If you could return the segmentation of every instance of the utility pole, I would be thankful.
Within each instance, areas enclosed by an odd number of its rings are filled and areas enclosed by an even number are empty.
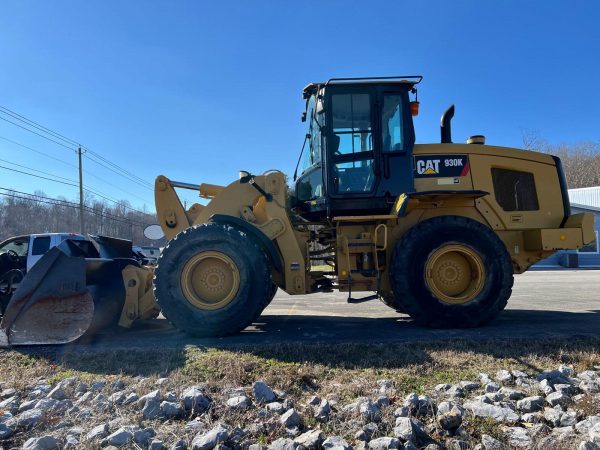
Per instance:
[[[79,176],[79,195],[80,199],[79,206],[80,231],[81,234],[84,234],[84,202],[83,191],[82,168],[82,150],[80,145],[78,148]]]

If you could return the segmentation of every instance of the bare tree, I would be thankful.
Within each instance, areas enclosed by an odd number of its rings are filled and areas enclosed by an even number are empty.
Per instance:
[[[525,149],[532,150],[555,155],[561,159],[567,181],[569,188],[580,188],[600,185],[600,143],[587,141],[575,143],[570,143],[550,144],[544,139],[540,137],[538,132],[534,130],[525,130],[523,133],[523,144]]]

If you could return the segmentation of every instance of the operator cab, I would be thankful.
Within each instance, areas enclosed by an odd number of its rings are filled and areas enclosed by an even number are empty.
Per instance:
[[[299,162],[300,176],[295,177],[295,196],[293,205],[302,216],[309,220],[320,220],[342,215],[388,213],[397,196],[403,193],[413,191],[412,151],[415,139],[412,115],[418,108],[418,101],[410,102],[409,93],[416,93],[415,85],[421,81],[422,76],[410,77],[332,79],[324,83],[312,83],[305,88],[303,93],[307,107],[302,119],[308,121],[308,130]]]

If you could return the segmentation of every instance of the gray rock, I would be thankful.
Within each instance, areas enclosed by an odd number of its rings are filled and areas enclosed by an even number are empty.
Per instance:
[[[597,445],[590,441],[586,441],[588,440],[581,442],[578,447],[578,450],[600,450],[600,446]]]
[[[142,446],[148,445],[148,443],[156,434],[155,430],[150,427],[146,427],[148,428],[134,430],[133,434],[133,438],[134,442]]]
[[[32,428],[36,426],[41,422],[44,417],[44,413],[41,409],[36,408],[29,410],[25,411],[10,419],[6,421],[6,425],[11,428],[21,428],[28,429]]]
[[[560,365],[558,369],[559,372],[563,375],[567,377],[569,377],[573,376],[575,372],[574,369],[568,366],[564,365]]]
[[[366,442],[370,439],[369,438],[367,434],[364,430],[360,430],[356,432],[354,436],[355,440],[359,441]]]
[[[462,416],[464,413],[464,409],[460,406],[459,405],[452,402],[445,401],[440,403],[439,404],[437,408],[437,413],[439,414],[443,414],[451,411],[454,409],[458,410]]]
[[[506,387],[502,387],[498,392],[499,396],[500,394],[504,400],[519,400],[525,397],[525,395],[523,392],[510,388]]]
[[[142,411],[144,418],[149,419],[155,419],[159,417],[162,413],[161,408],[159,401],[153,398],[148,398],[146,401]]]
[[[505,370],[499,370],[496,374],[495,379],[500,382],[503,383],[509,383],[513,380],[513,376],[512,375],[509,371]]]
[[[60,444],[58,440],[52,436],[49,435],[35,438],[31,438],[26,441],[23,446],[23,450],[58,450]]]
[[[567,412],[563,414],[562,415],[560,419],[560,427],[572,427],[576,425],[577,423],[577,418],[575,414],[573,413]]]
[[[123,380],[117,380],[112,383],[112,385],[113,389],[118,390],[123,390],[126,386]]]
[[[169,392],[165,395],[164,400],[164,401],[171,402],[177,402],[178,400],[177,396],[175,392]]]
[[[416,443],[416,435],[411,418],[405,417],[400,417],[396,419],[396,425],[393,431],[395,436],[404,441]]]
[[[479,379],[482,384],[490,383],[491,379],[488,374],[484,373],[479,373],[478,376]]]
[[[93,391],[99,392],[99,391],[103,390],[107,383],[105,381],[99,380],[100,381],[95,381],[91,384],[90,389]]]
[[[393,383],[391,380],[387,379],[381,379],[376,381],[380,389],[380,392],[383,393],[388,390],[393,388]]]
[[[113,433],[107,436],[103,442],[103,445],[113,445],[119,447],[124,445],[132,440],[134,436],[132,430],[128,427],[122,427]]]
[[[272,402],[267,404],[266,403],[265,408],[269,411],[277,414],[281,414],[286,410],[281,402]]]
[[[378,397],[375,403],[380,408],[382,408],[390,405],[391,402],[390,401],[389,397],[386,395],[382,395]]]
[[[47,398],[51,398],[57,400],[62,400],[66,398],[66,394],[64,389],[63,389],[61,385],[58,385],[47,394]]]
[[[9,411],[12,413],[16,413],[18,410],[20,402],[20,397],[19,395],[15,395],[13,396],[8,398],[1,402],[0,403],[0,409],[3,410]]]
[[[160,386],[164,386],[168,384],[169,383],[169,379],[165,377],[162,377],[157,379],[156,384]]]
[[[163,401],[160,405],[160,409],[161,415],[167,418],[174,418],[182,416],[184,414],[184,410],[179,403],[171,402],[167,401]]]
[[[422,395],[418,397],[418,407],[416,413],[420,415],[428,415],[435,414],[435,406],[432,400],[426,395]]]
[[[314,395],[312,396],[311,396],[307,403],[308,405],[312,405],[314,406],[318,405],[321,401],[321,399],[319,396],[315,395]]]
[[[380,408],[375,404],[369,400],[369,401],[361,403],[359,407],[359,413],[364,420],[369,421],[379,421],[380,417]]]
[[[505,430],[505,435],[510,446],[516,448],[524,448],[529,449],[533,446],[533,442],[526,429],[518,427],[510,427]]]
[[[185,410],[191,412],[203,413],[209,408],[211,401],[209,397],[205,395],[201,386],[193,386],[186,389],[182,394],[181,399],[183,403]]]
[[[279,438],[271,443],[268,447],[269,450],[294,450],[296,449],[296,445],[293,440],[292,440],[288,438]]]
[[[552,406],[560,405],[561,407],[566,408],[572,401],[571,397],[565,394],[558,392],[554,392],[546,395],[546,402]]]
[[[109,396],[108,399],[109,402],[117,405],[121,405],[125,402],[126,398],[126,394],[122,391],[121,391],[114,393]]]
[[[533,396],[527,397],[522,399],[517,402],[517,408],[523,412],[530,413],[538,411],[542,411],[544,408],[545,401],[543,397],[539,396]]]
[[[147,401],[156,401],[154,402],[160,403],[161,399],[161,395],[159,390],[155,390],[143,396],[142,396],[137,400],[137,404],[138,408],[142,409],[145,405]]]
[[[299,414],[292,408],[287,411],[281,416],[280,421],[286,428],[291,428],[299,426],[301,422],[301,418]]]
[[[102,439],[108,435],[109,429],[108,425],[109,424],[105,423],[96,426],[90,431],[86,434],[86,438],[85,436],[86,441],[91,441],[98,440]]]
[[[127,394],[122,404],[125,405],[127,405],[135,403],[139,400],[139,396],[134,392],[133,393]]]
[[[324,439],[323,434],[321,430],[316,429],[314,430],[310,430],[300,435],[293,440],[297,445],[301,445],[303,447],[307,450],[317,450],[321,445]]]
[[[245,395],[243,395],[239,396],[233,397],[227,400],[226,404],[229,408],[234,409],[247,409],[251,407],[252,405],[250,398]]]
[[[528,374],[524,372],[517,370],[512,370],[511,373],[515,378],[527,378],[528,376]]]
[[[325,399],[323,400],[322,400],[315,412],[314,417],[316,419],[323,422],[327,421],[331,412],[331,408],[329,402]]]
[[[483,434],[481,437],[481,443],[483,450],[503,450],[504,448],[503,444],[499,441],[491,436],[487,435],[488,434]]]
[[[447,396],[458,398],[463,398],[465,397],[465,393],[463,388],[457,385],[453,385],[445,392],[449,395]]]
[[[492,381],[493,382],[486,383],[484,387],[484,391],[487,392],[496,392],[500,390],[501,386],[497,383]]]
[[[581,421],[575,425],[576,431],[582,434],[587,434],[592,427],[597,424],[600,423],[600,415],[596,415],[594,416],[590,416],[587,418]]]
[[[590,428],[588,432],[588,436],[590,441],[595,444],[600,445],[600,424],[597,423]]]
[[[563,412],[555,409],[548,409],[544,411],[544,417],[547,422],[551,424],[555,427],[560,425],[560,421],[563,414]]]
[[[591,380],[583,380],[578,385],[579,389],[586,393],[599,393],[600,391],[600,382]]]
[[[540,412],[535,412],[533,413],[526,413],[522,415],[521,419],[523,422],[532,423],[539,423],[543,421],[544,417],[542,413]]]
[[[153,440],[148,447],[149,450],[166,450],[166,448],[162,440]]]
[[[0,399],[5,399],[18,395],[18,393],[17,389],[13,388],[6,388],[8,389],[3,389],[0,393]]]
[[[400,441],[396,438],[388,437],[381,437],[376,439],[371,440],[368,444],[368,448],[371,450],[380,450],[399,449],[400,445]]]
[[[558,384],[558,383],[554,385],[554,387],[555,391],[569,396],[574,394],[577,392],[577,388],[574,386],[570,384]]]
[[[440,392],[444,392],[448,390],[453,385],[451,385],[447,383],[440,383],[442,384],[437,384],[434,388],[434,390]]]
[[[554,389],[552,385],[547,379],[544,379],[540,381],[539,386],[540,390],[546,395],[550,394],[550,393],[554,392]]]
[[[276,396],[272,389],[265,382],[261,381],[255,381],[252,386],[255,399],[259,403],[268,403],[272,402],[276,400]]]
[[[457,407],[453,407],[450,411],[440,413],[438,408],[438,414],[436,418],[442,429],[449,431],[452,433],[459,428],[462,423],[462,413]]]
[[[218,444],[227,440],[229,436],[229,430],[223,425],[219,423],[207,433],[200,433],[196,435],[192,442],[192,450],[211,450]]]
[[[340,436],[331,436],[326,439],[322,444],[323,449],[328,450],[352,450],[351,446]]]
[[[410,414],[410,408],[406,406],[401,406],[403,407],[399,407],[394,410],[394,416],[397,417],[408,417]]]
[[[72,435],[68,435],[65,439],[64,449],[67,450],[74,450],[78,448],[79,446],[79,439],[76,437]]]
[[[31,400],[25,401],[19,405],[18,412],[20,413],[31,409],[35,407],[35,406],[38,401],[37,399],[35,399]]]
[[[461,388],[465,390],[470,392],[475,390],[479,388],[480,384],[476,382],[472,381],[461,381],[459,384]]]
[[[186,422],[185,428],[186,432],[198,433],[205,430],[205,426],[203,422],[201,421],[199,417],[198,417],[193,420],[187,423]]]
[[[184,440],[180,440],[176,442],[170,447],[170,450],[187,450],[187,446]],[[250,445],[249,450],[252,450],[251,447]]]
[[[515,423],[519,421],[519,415],[510,409],[475,401],[471,401],[464,404],[465,409],[469,410],[475,417],[490,418],[498,422],[509,423]]]
[[[0,423],[0,440],[8,439],[10,437],[14,434],[14,429],[10,427],[4,423]]]

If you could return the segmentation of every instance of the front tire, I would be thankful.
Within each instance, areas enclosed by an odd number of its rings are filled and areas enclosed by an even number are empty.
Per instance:
[[[492,230],[477,221],[459,216],[441,216],[420,223],[414,227],[397,243],[393,253],[390,268],[390,278],[396,304],[420,325],[438,328],[463,328],[479,326],[491,320],[506,306],[513,284],[513,270],[511,260],[504,244]]]
[[[252,323],[259,315],[272,294],[272,285],[270,264],[266,253],[246,234],[232,226],[215,223],[206,223],[183,231],[174,238],[163,251],[155,271],[155,295],[163,314],[178,328],[190,334],[201,337],[217,337],[237,333]]]

